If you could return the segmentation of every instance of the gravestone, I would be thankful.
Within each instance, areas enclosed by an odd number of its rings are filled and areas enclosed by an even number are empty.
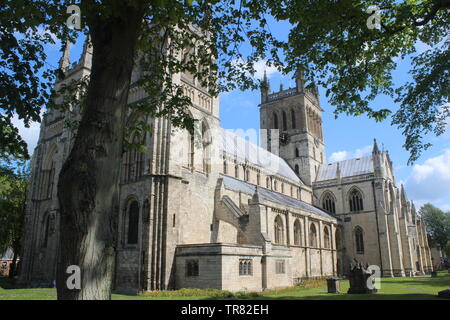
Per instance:
[[[347,293],[350,294],[359,294],[376,293],[377,289],[372,286],[372,289],[368,288],[367,281],[372,275],[368,270],[367,272],[368,265],[365,267],[359,262],[355,260],[352,264],[350,268],[349,279],[350,287]]]
[[[327,280],[327,288],[328,293],[340,293],[340,279],[336,278],[330,278],[328,279]]]

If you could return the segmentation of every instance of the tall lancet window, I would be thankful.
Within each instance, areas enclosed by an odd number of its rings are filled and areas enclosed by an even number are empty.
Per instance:
[[[284,131],[287,130],[287,116],[285,110],[284,112],[283,110],[282,115],[283,129]]]
[[[273,128],[275,129],[279,129],[278,122],[278,117],[276,113],[273,113]]]
[[[296,219],[295,223],[294,224],[294,245],[302,245],[302,239],[301,224],[299,220],[300,219]]]
[[[274,227],[275,243],[280,245],[284,243],[284,228],[282,218],[278,215],[275,220],[274,223]]]
[[[292,129],[296,129],[296,119],[295,112],[292,108],[291,110],[291,117],[292,125]]]
[[[350,193],[349,199],[349,203],[350,211],[353,212],[363,211],[363,202],[362,195],[360,191],[356,189],[353,189]]]
[[[314,223],[311,223],[309,233],[309,246],[312,247],[317,247],[317,231],[315,226]]]
[[[194,165],[195,148],[195,144],[194,135],[189,132],[187,134],[187,147],[188,145],[187,152],[187,165],[189,169],[193,169]]]
[[[331,246],[330,239],[330,235],[329,230],[327,226],[325,226],[324,229],[324,248],[330,248]]]
[[[202,127],[202,135],[203,155],[203,172],[205,173],[209,173],[211,169],[210,158],[211,141],[211,137],[209,129],[205,122],[203,122]]]
[[[363,230],[360,226],[356,226],[358,227],[355,227],[354,236],[355,234],[355,242],[356,250],[357,254],[364,254],[364,245]]]
[[[136,244],[138,243],[139,219],[139,205],[137,201],[132,201],[128,209],[128,214],[127,239],[127,243],[130,244]]]

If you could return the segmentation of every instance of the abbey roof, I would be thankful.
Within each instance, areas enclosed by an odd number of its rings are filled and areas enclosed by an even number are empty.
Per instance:
[[[285,160],[261,147],[245,139],[226,129],[221,129],[221,134],[222,138],[220,144],[220,149],[232,156],[234,156],[241,161],[250,163],[264,169],[272,174],[281,176],[299,184],[303,185],[303,183],[300,179],[286,162]]]
[[[319,168],[316,180],[316,182],[324,181],[328,180],[337,179],[338,171],[340,171],[340,177],[343,178],[352,176],[356,176],[366,174],[370,174],[374,172],[373,160],[372,155],[368,156],[335,162],[321,165]]]
[[[260,198],[283,205],[322,216],[330,219],[334,219],[336,218],[321,209],[314,206],[303,201],[295,199],[291,197],[262,187],[258,187],[258,193]],[[225,188],[231,190],[242,192],[252,196],[255,192],[256,186],[246,182],[225,175],[221,175]]]

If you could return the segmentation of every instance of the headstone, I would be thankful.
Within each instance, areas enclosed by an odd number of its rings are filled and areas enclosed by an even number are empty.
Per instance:
[[[327,280],[327,285],[328,293],[340,293],[340,279],[336,278],[330,278],[328,279]]]
[[[450,299],[450,289],[448,289],[438,292],[438,297],[443,298]]]
[[[365,268],[362,264],[355,260],[355,263],[351,265],[349,276],[350,287],[347,293],[350,294],[359,294],[376,293],[377,289],[372,286],[372,289],[368,287],[367,281],[372,275],[367,269],[367,265]]]

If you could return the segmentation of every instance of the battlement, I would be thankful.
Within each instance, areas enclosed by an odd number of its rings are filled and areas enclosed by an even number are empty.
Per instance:
[[[270,92],[270,83],[265,72],[262,83],[261,90],[261,104],[268,103],[290,97],[298,95],[303,95],[307,97],[313,103],[318,106],[320,105],[319,95],[317,89],[313,87],[309,87],[305,86],[305,81],[301,75],[295,78],[296,82],[296,86],[292,88],[284,89],[282,85],[280,86],[280,90],[276,91]]]

